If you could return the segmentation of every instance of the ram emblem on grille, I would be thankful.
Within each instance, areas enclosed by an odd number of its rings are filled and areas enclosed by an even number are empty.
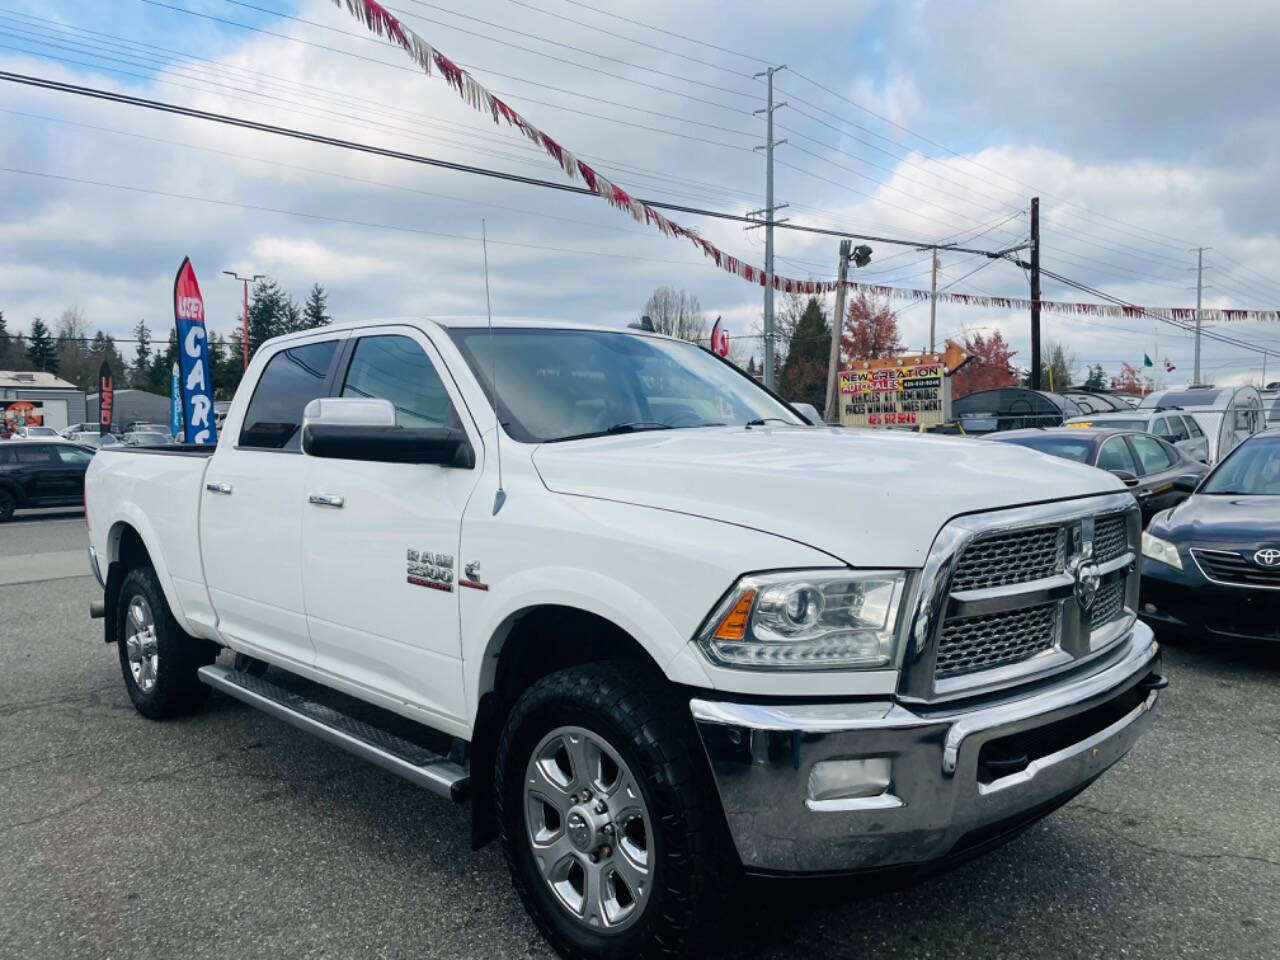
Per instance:
[[[1094,549],[1095,522],[1093,517],[1084,517],[1080,524],[1072,529],[1071,536],[1073,549],[1068,571],[1074,576],[1074,591],[1075,597],[1082,610],[1087,612],[1093,604],[1101,582],[1101,574],[1098,564],[1093,561]]]

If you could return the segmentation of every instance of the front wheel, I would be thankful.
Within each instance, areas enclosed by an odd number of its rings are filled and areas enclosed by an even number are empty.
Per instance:
[[[514,885],[532,918],[555,949],[566,958],[650,958],[683,956],[699,946],[718,916],[720,902],[737,874],[713,783],[687,708],[661,679],[644,679],[638,670],[610,662],[570,668],[539,680],[516,702],[498,748],[495,785],[504,846]]]
[[[152,719],[161,719],[195,711],[207,701],[210,688],[199,680],[197,669],[214,661],[218,651],[214,644],[188,636],[178,624],[167,603],[155,572],[150,566],[131,570],[122,581],[116,604],[116,635],[121,667],[128,694],[138,712]]]

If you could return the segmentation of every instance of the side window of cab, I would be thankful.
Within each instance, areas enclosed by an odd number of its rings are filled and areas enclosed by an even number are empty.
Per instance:
[[[329,340],[302,345],[280,351],[269,360],[256,386],[244,419],[238,445],[243,448],[269,449],[296,452],[300,451],[303,410],[311,400],[328,395],[329,376],[338,352],[339,340]]]
[[[341,393],[342,397],[378,398],[390,401],[395,409],[397,426],[413,428],[449,428],[460,429],[461,425],[441,377],[424,349],[409,336],[397,335],[367,335],[356,342]]]

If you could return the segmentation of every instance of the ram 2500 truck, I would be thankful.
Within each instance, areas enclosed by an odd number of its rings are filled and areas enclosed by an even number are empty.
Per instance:
[[[267,342],[252,360],[214,448],[102,449],[86,476],[91,565],[104,585],[105,640],[116,645],[128,694],[142,715],[157,719],[197,709],[214,687],[448,798],[472,801],[474,844],[501,836],[517,892],[545,936],[566,957],[679,955],[702,939],[736,873],[828,874],[930,864],[970,855],[1011,835],[1077,794],[1126,753],[1145,727],[1164,681],[1151,631],[1137,620],[1139,508],[1112,475],[1013,446],[815,426],[739,370],[695,345],[648,333],[548,323],[395,320],[325,328]]]

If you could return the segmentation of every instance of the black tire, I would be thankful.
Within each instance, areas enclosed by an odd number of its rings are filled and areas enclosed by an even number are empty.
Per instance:
[[[11,491],[4,487],[0,487],[0,523],[10,520],[14,513],[17,505],[15,497]]]
[[[115,609],[115,633],[122,672],[128,694],[138,712],[149,718],[158,720],[190,713],[199,709],[208,699],[210,688],[199,680],[197,672],[199,667],[213,663],[219,649],[213,644],[187,635],[177,623],[168,605],[153,568],[148,566],[132,569],[122,581]],[[136,621],[130,622],[136,599],[144,603],[154,629],[154,660],[149,659],[142,679],[136,677],[130,655],[129,637],[136,632]]]
[[[613,661],[569,668],[539,680],[526,691],[512,709],[497,749],[494,780],[496,811],[513,884],[532,919],[556,951],[568,960],[641,958],[645,960],[686,956],[704,947],[742,870],[732,849],[711,774],[688,709],[664,679]],[[634,924],[618,932],[602,933],[589,928],[556,899],[538,867],[528,835],[524,776],[533,752],[549,733],[565,726],[584,729],[605,739],[635,775],[652,823],[653,870],[646,907]]]

